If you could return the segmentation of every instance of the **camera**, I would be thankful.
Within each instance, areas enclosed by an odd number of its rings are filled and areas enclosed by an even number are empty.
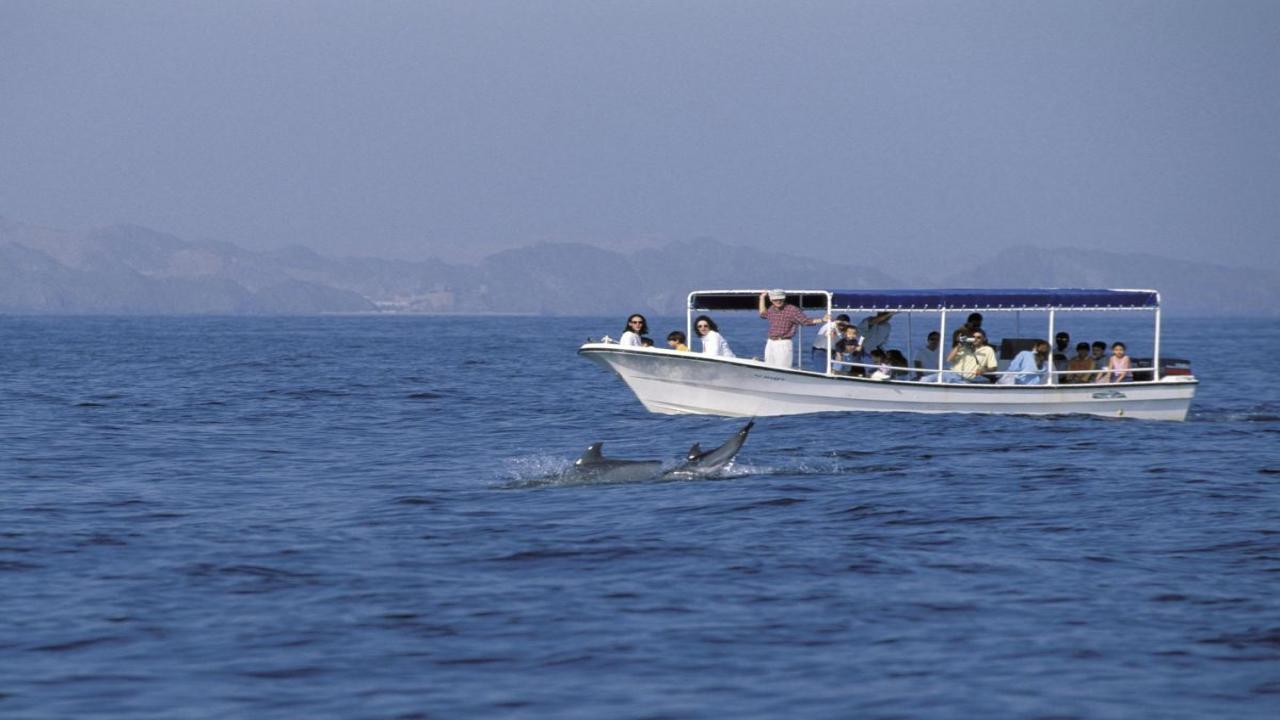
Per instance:
[[[975,343],[975,338],[972,336],[966,336],[962,335],[957,338],[957,340],[960,344],[967,345],[971,345]]]

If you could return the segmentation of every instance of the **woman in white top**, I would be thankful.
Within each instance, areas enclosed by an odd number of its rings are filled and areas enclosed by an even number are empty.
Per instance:
[[[633,314],[628,319],[627,324],[622,335],[619,340],[620,345],[625,346],[642,347],[642,336],[648,334],[647,322],[644,316],[639,314]]]
[[[717,324],[708,316],[702,315],[695,319],[694,328],[695,333],[701,337],[703,354],[726,357],[736,357],[725,340],[718,331]]]

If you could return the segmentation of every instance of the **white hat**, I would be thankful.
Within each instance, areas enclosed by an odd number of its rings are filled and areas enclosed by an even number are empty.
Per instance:
[[[784,290],[780,289],[773,289],[768,291],[769,300],[785,300],[786,294]]]

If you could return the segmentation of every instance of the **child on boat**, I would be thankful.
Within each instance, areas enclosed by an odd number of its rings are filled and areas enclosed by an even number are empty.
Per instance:
[[[893,375],[887,360],[887,353],[879,348],[871,350],[870,355],[872,362],[877,365],[876,369],[870,374],[870,379],[875,380],[889,380]]]
[[[1123,342],[1115,342],[1112,347],[1112,354],[1108,359],[1104,371],[1099,374],[1095,381],[1101,383],[1115,383],[1132,381],[1131,364],[1131,358],[1127,356],[1127,348]]]
[[[1106,343],[1102,341],[1094,341],[1091,346],[1091,356],[1094,362],[1094,371],[1103,370],[1106,364],[1106,360],[1105,356],[1106,350]]]
[[[1076,346],[1076,356],[1069,361],[1067,368],[1070,373],[1063,377],[1062,383],[1072,384],[1089,383],[1094,374],[1090,371],[1095,370],[1094,360],[1090,354],[1090,345],[1086,342],[1079,342]]]
[[[856,325],[848,325],[844,330],[843,338],[836,345],[835,350],[838,360],[844,363],[861,363],[865,361],[865,355],[863,351],[863,340]],[[846,365],[841,366],[838,370],[846,374],[857,376],[862,376],[866,373],[863,368]]]

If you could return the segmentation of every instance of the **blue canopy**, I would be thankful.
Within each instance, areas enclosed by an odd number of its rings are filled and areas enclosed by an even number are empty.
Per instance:
[[[938,289],[934,290],[832,290],[834,306],[853,308],[875,308],[915,310],[1024,309],[1094,308],[1103,309],[1125,309],[1154,308],[1159,306],[1158,292],[1151,290],[1066,289]]]
[[[919,290],[787,290],[788,301],[806,309],[826,308],[826,293],[832,294],[832,308],[849,309],[908,311],[972,310],[1125,309],[1156,309],[1159,305],[1159,293],[1152,290],[1064,289],[923,289]],[[692,303],[696,309],[717,310],[749,310],[757,307],[759,290],[713,290],[693,292]]]

